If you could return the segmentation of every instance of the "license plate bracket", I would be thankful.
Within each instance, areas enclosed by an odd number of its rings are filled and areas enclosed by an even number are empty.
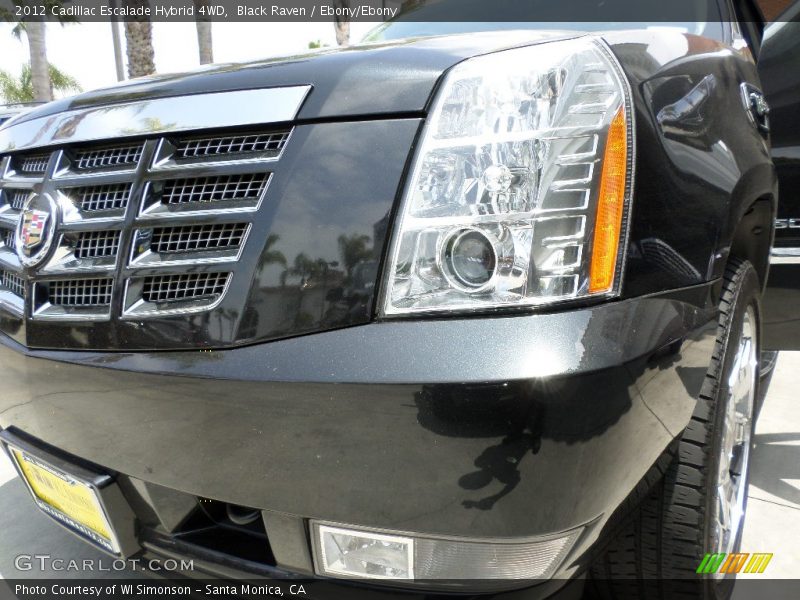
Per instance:
[[[68,530],[106,553],[119,557],[128,556],[139,549],[134,534],[134,515],[112,475],[82,461],[65,457],[30,442],[25,438],[4,430],[0,432],[0,440],[36,505],[46,514]]]

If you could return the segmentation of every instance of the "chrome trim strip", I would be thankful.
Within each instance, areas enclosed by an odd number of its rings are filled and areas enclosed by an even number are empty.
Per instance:
[[[11,270],[22,277],[22,265],[18,257],[14,248],[2,244],[0,247],[0,267],[6,267],[6,270]]]
[[[6,228],[16,230],[20,217],[20,213],[10,209],[5,210],[0,210],[0,225],[5,225]]]
[[[17,296],[9,290],[0,287],[0,307],[3,307],[14,315],[20,317],[24,316],[24,299]]]
[[[194,170],[208,168],[227,167],[231,165],[258,165],[264,163],[273,163],[280,160],[294,133],[295,128],[291,127],[283,147],[275,156],[266,156],[262,153],[254,153],[250,156],[244,153],[244,158],[225,159],[224,154],[219,157],[210,159],[185,159],[178,164],[173,157],[173,153],[168,152],[166,148],[168,141],[165,137],[159,139],[158,144],[147,172],[156,174],[164,172],[168,173],[185,170],[187,174]]]
[[[308,85],[233,91],[151,99],[119,104],[104,105],[74,110],[15,123],[0,130],[0,153],[65,144],[106,140],[183,131],[249,125],[247,126],[293,121],[312,87]]]
[[[48,283],[48,281],[34,281],[31,290],[31,295],[34,300],[32,305],[31,319],[38,320],[60,320],[83,321],[109,321],[111,318],[111,304],[99,306],[54,306],[48,300],[37,306],[35,300],[38,296],[37,292],[37,288],[41,285]],[[102,273],[97,277],[103,277]]]
[[[247,222],[240,246],[226,249],[201,249],[178,252],[164,253],[155,252],[149,249],[136,256],[136,250],[139,232],[150,229],[155,227],[141,227],[134,230],[127,267],[141,269],[171,267],[186,265],[222,264],[227,263],[234,265],[240,261],[242,255],[252,228],[252,224]],[[165,255],[170,258],[162,259]],[[181,227],[181,223],[174,226]]]
[[[101,257],[87,258],[77,258],[76,253],[76,240],[69,241],[64,234],[71,234],[78,235],[82,233],[90,233],[94,231],[123,233],[121,229],[105,230],[67,230],[63,230],[58,236],[58,241],[53,254],[39,269],[38,273],[44,276],[77,273],[88,273],[113,271],[116,267],[120,252],[118,246],[116,254]]]
[[[225,287],[218,297],[210,301],[203,299],[194,299],[172,302],[178,308],[155,308],[158,304],[145,301],[141,296],[145,275],[137,275],[126,279],[123,301],[123,308],[120,318],[126,320],[155,317],[190,314],[211,311],[221,304],[231,286],[235,273],[230,272]]]
[[[790,248],[772,248],[770,255],[770,264],[800,264],[800,248],[796,247],[792,247]]]
[[[152,198],[151,187],[156,180],[147,180],[138,201],[139,205],[136,220],[137,225],[147,226],[151,220],[188,219],[212,215],[231,215],[239,213],[254,213],[259,210],[272,182],[272,173],[267,173],[267,178],[262,191],[256,200],[231,200],[216,202],[198,203],[188,203],[181,205],[164,205],[159,199],[154,202],[146,203]],[[198,175],[189,173],[176,178],[190,178]],[[210,208],[203,206],[203,204],[211,204]],[[224,206],[213,206],[218,203]],[[191,206],[197,204],[201,206]]]

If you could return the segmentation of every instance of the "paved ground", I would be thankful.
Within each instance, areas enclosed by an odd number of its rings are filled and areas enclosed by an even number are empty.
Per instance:
[[[747,513],[742,548],[743,552],[770,552],[775,554],[767,570],[771,577],[800,579],[800,352],[780,353],[775,373],[756,429]]]
[[[776,372],[757,429],[753,459],[749,502],[742,551],[747,552],[772,552],[774,557],[768,568],[769,577],[800,578],[800,397],[800,353],[782,353],[779,359]],[[29,499],[27,492],[6,457],[0,457],[0,578],[54,576],[53,571],[43,571],[36,567],[29,570],[18,570],[15,563],[24,568],[26,563],[15,560],[16,556],[43,554],[56,557],[103,560],[106,567],[110,566],[109,559],[77,539],[40,513]],[[126,572],[101,571],[93,574],[97,577],[131,576]],[[59,572],[56,576],[79,577],[81,572]],[[743,600],[743,594],[735,594]]]

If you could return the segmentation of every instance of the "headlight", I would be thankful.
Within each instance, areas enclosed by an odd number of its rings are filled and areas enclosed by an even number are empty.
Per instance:
[[[600,40],[586,37],[493,53],[462,62],[448,73],[427,122],[404,197],[392,245],[384,309],[386,314],[544,304],[592,296],[610,296],[618,293],[626,238],[633,170],[633,126],[628,85],[614,57]]]

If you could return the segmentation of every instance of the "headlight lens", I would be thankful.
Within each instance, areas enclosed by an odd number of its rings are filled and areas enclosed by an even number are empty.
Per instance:
[[[618,293],[632,183],[633,127],[627,84],[615,59],[599,39],[585,37],[494,53],[465,61],[449,71],[429,117],[407,187],[392,248],[384,310],[387,314],[541,304]]]

